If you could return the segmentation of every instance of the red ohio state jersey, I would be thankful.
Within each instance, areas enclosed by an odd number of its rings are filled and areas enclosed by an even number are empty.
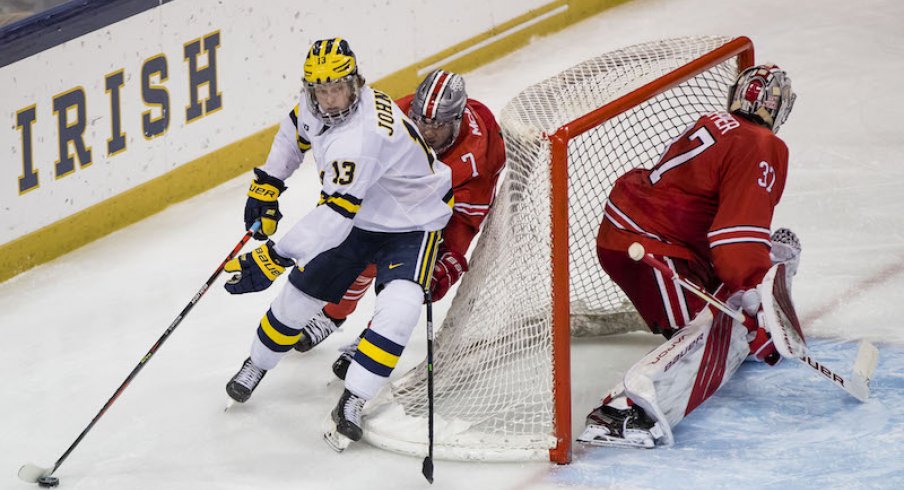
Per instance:
[[[598,239],[599,248],[626,250],[633,241],[641,242],[649,252],[691,260],[713,269],[718,278],[732,291],[755,287],[770,267],[770,228],[774,209],[783,193],[787,171],[788,151],[785,143],[766,128],[741,117],[721,112],[705,115],[671,143],[653,170],[634,169],[619,178],[610,193]]]
[[[492,113],[485,105],[473,99],[468,99],[465,108],[457,140],[448,150],[437,156],[452,169],[452,184],[455,203],[452,216],[444,231],[443,239],[445,247],[464,256],[489,211],[495,197],[496,182],[505,164],[506,156],[500,129]],[[404,113],[408,113],[414,95],[408,95],[396,101]]]

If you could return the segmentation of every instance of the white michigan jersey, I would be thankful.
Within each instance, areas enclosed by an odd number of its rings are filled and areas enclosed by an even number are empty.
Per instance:
[[[388,232],[433,231],[444,228],[452,214],[451,170],[438,160],[410,121],[388,95],[365,86],[360,89],[358,107],[346,121],[334,127],[325,124],[312,113],[305,98],[282,123],[263,170],[272,176],[285,180],[300,166],[306,151],[312,150],[322,183],[320,205],[299,221],[277,245],[277,252],[295,258],[301,266],[320,253],[336,246],[344,240],[353,226],[369,231]]]

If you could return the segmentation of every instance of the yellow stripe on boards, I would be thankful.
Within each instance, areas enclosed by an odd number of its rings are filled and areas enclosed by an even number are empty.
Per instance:
[[[394,368],[398,362],[399,356],[394,355],[378,347],[370,342],[366,338],[362,338],[358,345],[358,351],[380,364],[390,368]]]
[[[265,334],[275,343],[282,346],[294,345],[301,339],[302,333],[292,336],[288,336],[281,333],[274,328],[265,314],[261,320],[260,325]]]
[[[133,188],[42,228],[0,245],[0,281],[4,281],[37,265],[44,263],[154,214],[175,203],[180,202],[217,186],[264,162],[278,128],[276,124],[178,167],[164,175]],[[464,74],[525,46],[536,36],[549,35],[605,10],[623,3],[628,0],[557,0],[541,6],[377,80],[372,86],[396,99],[413,91],[431,66],[441,63],[443,69]]]

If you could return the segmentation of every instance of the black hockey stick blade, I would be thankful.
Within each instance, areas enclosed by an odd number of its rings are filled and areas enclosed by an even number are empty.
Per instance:
[[[424,458],[422,468],[422,472],[428,482],[432,484],[434,480],[433,473],[434,475],[434,467],[432,457],[428,456]]]

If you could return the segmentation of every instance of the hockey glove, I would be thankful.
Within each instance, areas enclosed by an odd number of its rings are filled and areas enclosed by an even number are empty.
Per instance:
[[[790,287],[798,269],[802,247],[799,240],[795,233],[789,229],[785,228],[778,228],[771,236],[771,245],[770,258],[773,265],[780,263],[784,263],[786,272],[786,282]]]
[[[775,365],[782,359],[775,347],[770,334],[765,328],[760,314],[762,307],[760,296],[756,288],[744,291],[738,291],[727,300],[727,304],[735,309],[740,309],[745,314],[746,320],[744,324],[748,330],[747,339],[750,349],[750,357],[758,361],[763,362],[771,366]]]
[[[244,218],[246,229],[250,229],[255,222],[261,220],[261,229],[254,234],[254,239],[265,240],[276,232],[278,222],[282,216],[280,212],[277,200],[280,194],[286,190],[286,186],[282,180],[271,176],[262,170],[254,168],[255,178],[252,182],[248,192],[248,198],[245,205]]]
[[[440,252],[440,256],[437,260],[433,272],[430,286],[431,298],[432,301],[438,301],[443,298],[451,286],[459,280],[463,273],[468,271],[468,264],[466,258],[457,252],[441,248]]]
[[[274,249],[272,240],[268,240],[266,243],[250,252],[234,258],[225,264],[224,268],[225,272],[233,272],[237,273],[223,286],[230,294],[240,294],[261,291],[268,288],[278,276],[285,272],[285,269],[294,265],[294,260],[278,255]]]

